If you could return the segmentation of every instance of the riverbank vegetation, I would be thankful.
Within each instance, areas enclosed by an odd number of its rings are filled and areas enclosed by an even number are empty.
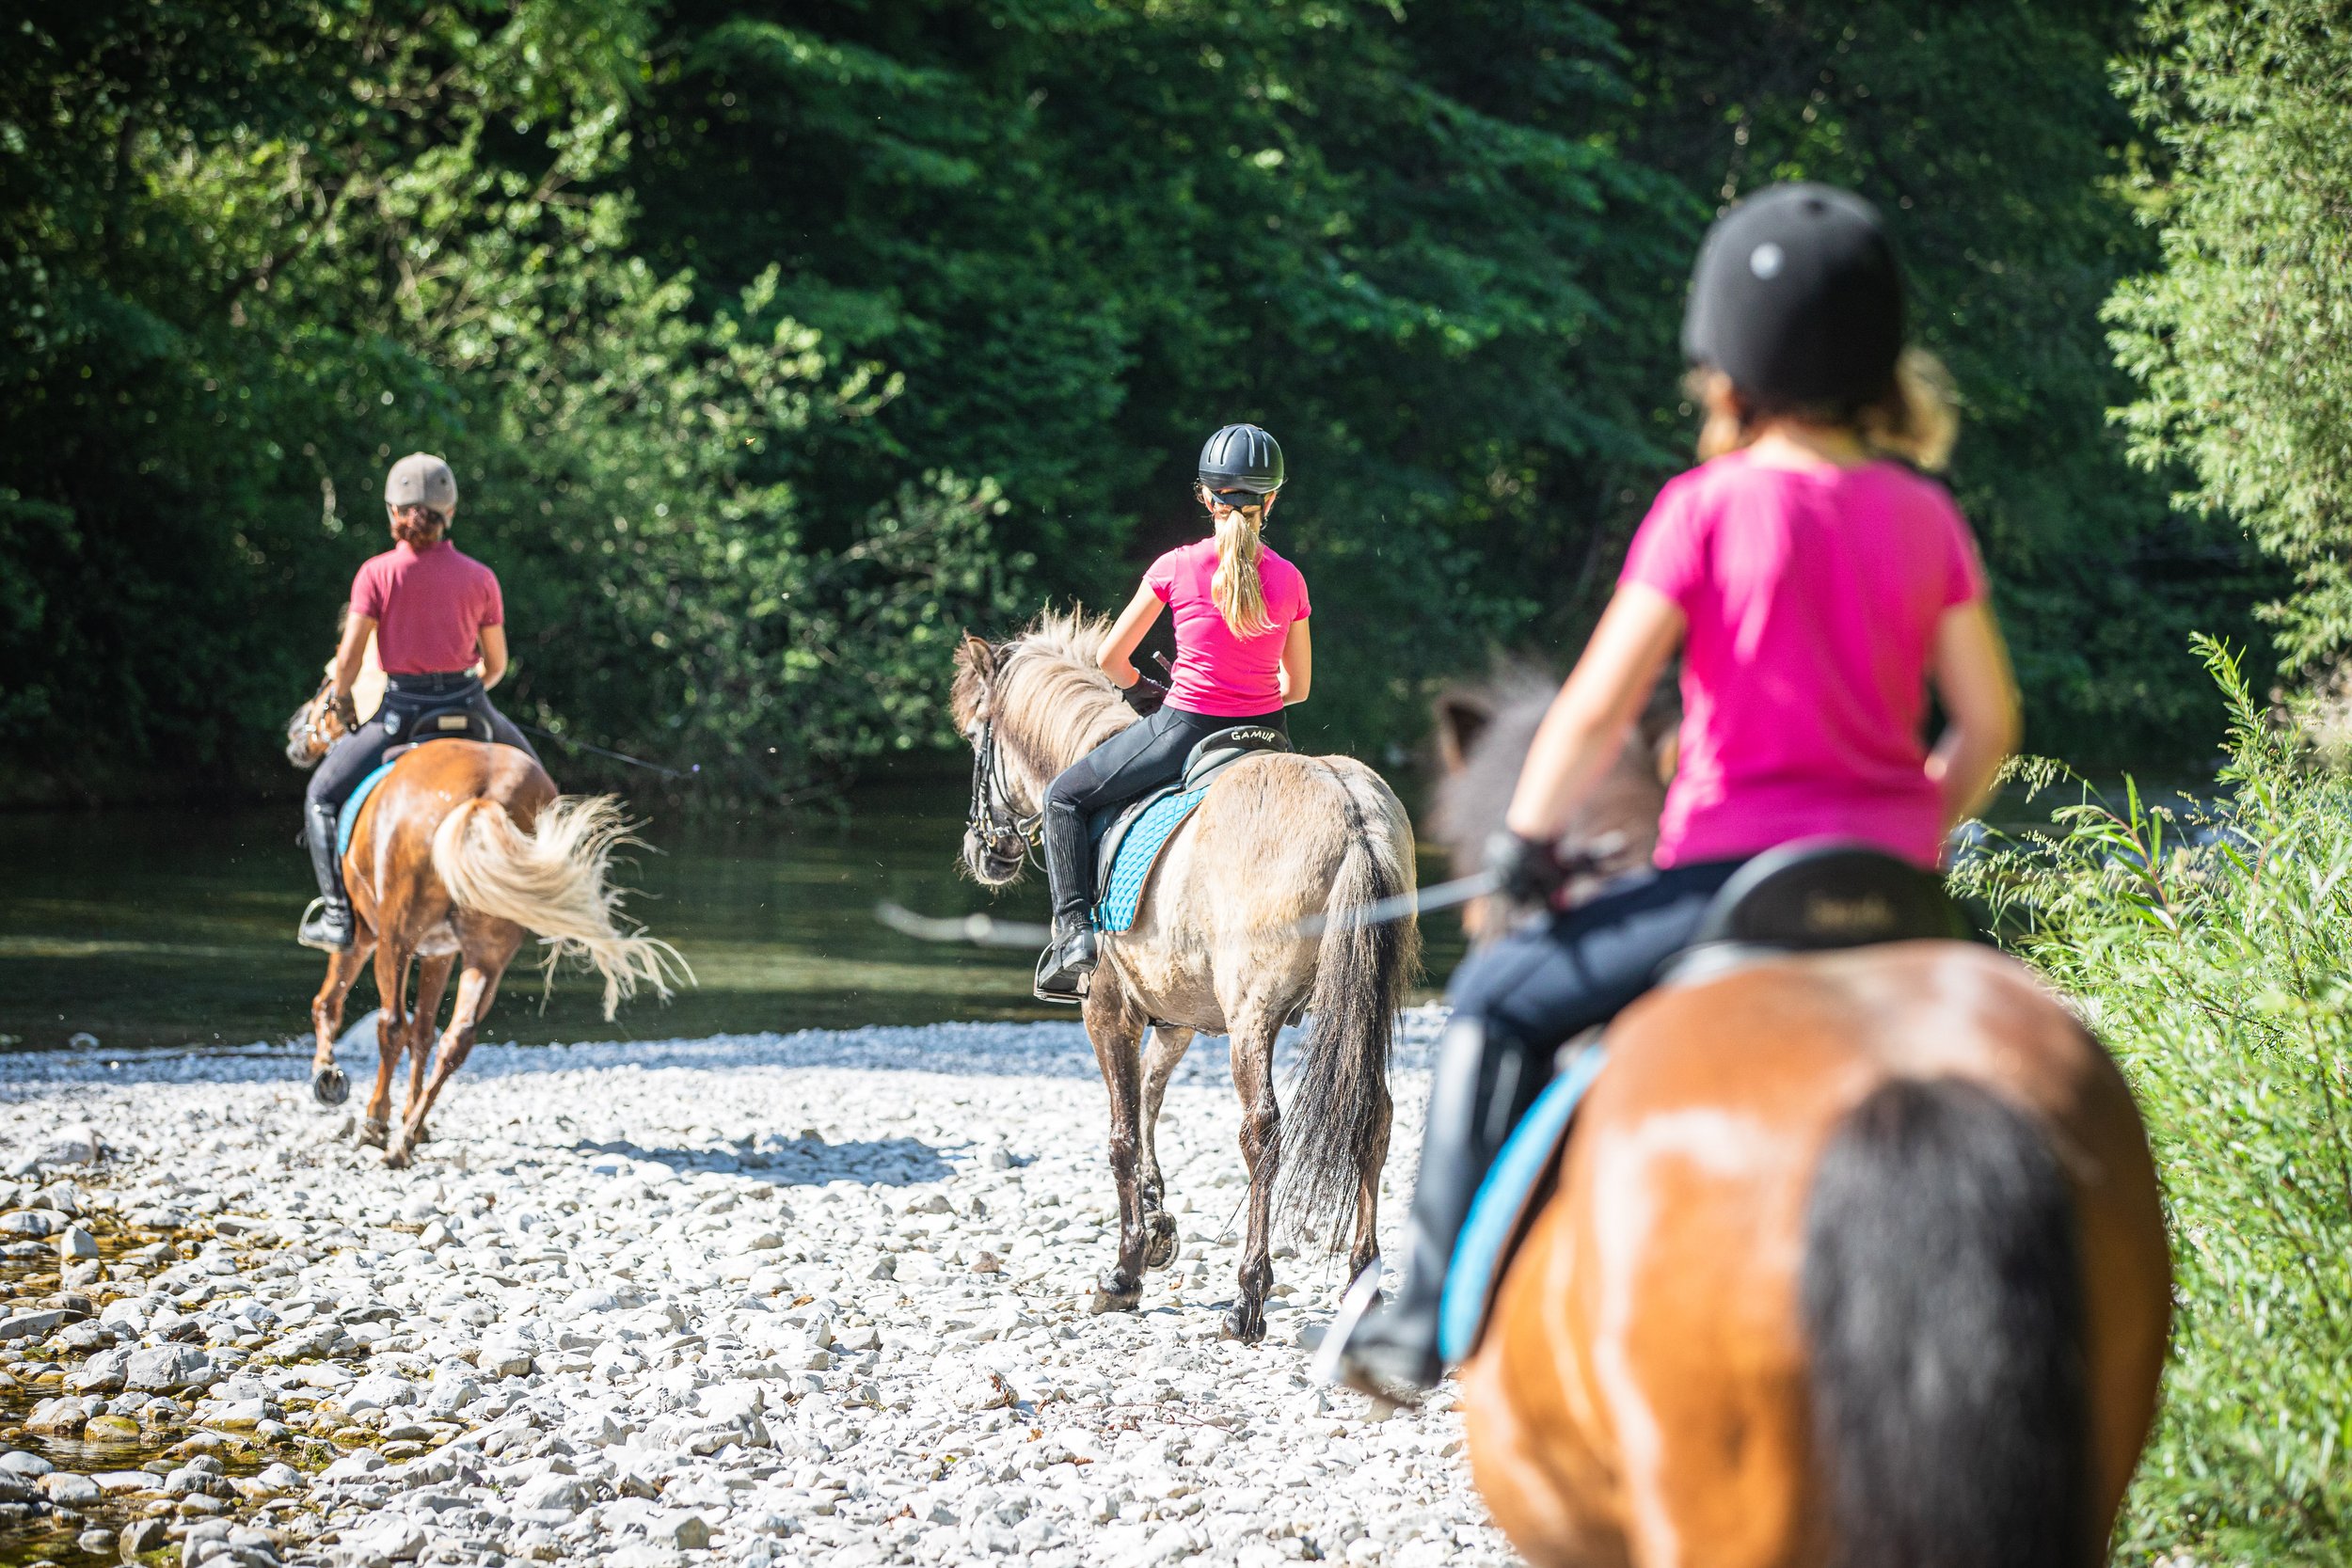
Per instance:
[[[2137,1563],[2185,1550],[2194,1561],[2342,1563],[2352,1498],[2342,1457],[2352,1406],[2352,786],[2340,771],[2313,767],[2254,695],[2234,655],[2209,641],[2201,646],[2230,711],[2229,760],[2210,805],[2154,806],[2129,788],[2106,799],[2040,766],[2041,781],[2061,801],[2052,827],[1961,868],[1957,880],[2002,912],[2021,951],[2073,999],[2123,1065],[2147,1119],[2165,1188],[2177,1282],[2173,1353],[2157,1435],[2140,1469],[2115,1560]]]
[[[2090,768],[2205,752],[2214,710],[2176,654],[2193,628],[2269,645],[2251,611],[2293,584],[2290,652],[2324,657],[2334,559],[2321,431],[2221,473],[2197,422],[2258,372],[2281,400],[2303,382],[2246,330],[2262,299],[2218,307],[2190,270],[2248,271],[2231,235],[2299,223],[2320,185],[2238,181],[2265,82],[2316,92],[2327,64],[2271,71],[2246,33],[2311,34],[2290,8],[2010,0],[1976,7],[1507,0],[1453,4],[906,0],[773,9],[737,0],[96,1],[20,17],[0,87],[0,799],[97,799],[183,785],[286,790],[274,726],[314,681],[352,568],[383,543],[375,495],[391,456],[443,450],[466,490],[455,537],[503,575],[517,663],[501,700],[528,723],[700,771],[704,794],[771,799],[950,742],[938,699],[947,641],[962,626],[1006,628],[1047,599],[1109,604],[1150,555],[1195,528],[1184,484],[1201,434],[1237,417],[1278,430],[1295,476],[1276,536],[1316,583],[1323,657],[1309,731],[1388,761],[1419,738],[1431,688],[1513,647],[1565,660],[1657,483],[1689,459],[1674,333],[1694,242],[1717,205],[1771,180],[1811,175],[1857,186],[1883,205],[1910,262],[1918,336],[1950,361],[1969,408],[1954,484],[1984,538],[2041,746]],[[2135,391],[2106,339],[2112,325],[2146,392],[2128,432],[2106,415]],[[596,757],[564,753],[566,782],[598,783]],[[2315,251],[2304,285],[2342,286]]]

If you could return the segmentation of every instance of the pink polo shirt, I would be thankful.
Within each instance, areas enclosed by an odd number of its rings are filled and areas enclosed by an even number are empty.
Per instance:
[[[1643,583],[1676,602],[1688,619],[1681,689],[1685,707],[1677,768],[1662,813],[1656,862],[1662,866],[1747,856],[1799,838],[1833,834],[1860,838],[1931,868],[1942,849],[1940,789],[1926,774],[1927,672],[1941,615],[1988,592],[1972,533],[1943,486],[1894,462],[1783,468],[1756,462],[1743,451],[1717,458],[1669,482],[1636,534],[1619,583]]]
[[[421,552],[405,541],[363,563],[354,578],[350,600],[351,612],[376,620],[379,662],[388,674],[407,674],[461,672],[471,668],[479,657],[479,632],[483,626],[502,625],[502,598],[498,579],[488,567],[458,551],[444,538]]]
[[[1256,717],[1280,710],[1279,664],[1291,623],[1311,617],[1308,591],[1300,571],[1270,547],[1262,547],[1258,570],[1270,629],[1250,637],[1235,637],[1210,596],[1217,559],[1213,536],[1167,552],[1156,560],[1144,577],[1145,585],[1170,609],[1177,649],[1168,703],[1178,709],[1214,717]]]

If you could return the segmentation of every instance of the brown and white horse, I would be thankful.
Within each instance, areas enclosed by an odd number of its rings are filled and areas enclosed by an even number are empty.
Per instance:
[[[581,958],[603,976],[605,1018],[642,983],[667,998],[673,964],[691,982],[691,973],[669,945],[617,924],[621,894],[610,884],[611,856],[628,838],[628,824],[612,798],[561,798],[545,768],[520,749],[469,740],[440,739],[409,750],[360,805],[342,868],[355,916],[355,946],[329,958],[327,975],[311,1006],[316,1040],[311,1087],[320,1103],[340,1103],[349,1085],[332,1057],[348,991],[373,955],[379,1000],[377,1080],[366,1104],[358,1141],[384,1147],[387,1164],[405,1167],[443,1085],[465,1061],[505,972],[526,937],[535,934],[548,946],[548,961]],[[323,687],[287,723],[289,759],[312,768],[343,732]],[[434,1022],[452,974],[463,962],[457,995],[428,1081]],[[390,1120],[390,1079],[405,1050],[412,1064],[404,1115]],[[407,1006],[407,975],[413,961],[419,973],[414,1008]]]
[[[2099,1562],[2154,1414],[2169,1322],[2169,1259],[2155,1176],[2141,1122],[2122,1074],[2079,1021],[2019,964],[1984,946],[1915,942],[1752,962],[1645,997],[1610,1028],[1609,1053],[1461,1380],[1472,1472],[1499,1525],[1533,1564],[1704,1568],[2089,1568]],[[1441,706],[1452,768],[1444,804],[1458,854],[1496,824],[1534,726],[1490,724],[1476,737]],[[1582,832],[1640,834],[1656,811],[1620,764],[1622,820],[1588,811]]]
[[[1164,850],[1129,930],[1108,938],[1082,1012],[1110,1097],[1112,1165],[1121,1211],[1118,1259],[1099,1283],[1096,1311],[1134,1307],[1145,1271],[1168,1266],[1178,1248],[1152,1133],[1168,1079],[1198,1031],[1229,1035],[1232,1075],[1243,1106],[1242,1152],[1250,1176],[1238,1297],[1223,1321],[1227,1336],[1250,1343],[1263,1338],[1275,1192],[1281,1179],[1287,1216],[1334,1245],[1352,1227],[1351,1275],[1375,1254],[1377,1191],[1391,1128],[1387,1072],[1395,1013],[1418,967],[1419,927],[1410,918],[1375,926],[1327,918],[1414,889],[1413,838],[1404,806],[1373,769],[1348,757],[1271,752],[1247,757],[1221,773]],[[1052,613],[1001,646],[968,636],[958,654],[953,713],[977,752],[972,821],[961,857],[972,876],[993,888],[1017,879],[1029,847],[1026,832],[1055,775],[1136,718],[1095,661],[1107,622]],[[1304,1007],[1308,1014],[1301,1068],[1287,1113],[1277,1102],[1273,1059],[1277,1033]]]

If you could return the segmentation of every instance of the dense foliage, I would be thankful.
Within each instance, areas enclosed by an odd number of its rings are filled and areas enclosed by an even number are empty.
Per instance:
[[[2196,478],[2192,500],[2233,517],[2295,571],[2294,594],[2272,607],[2288,657],[2302,666],[2340,657],[2352,644],[2352,29],[2335,0],[2159,0],[2146,8],[2146,46],[2122,75],[2137,117],[2159,136],[2169,166],[2139,187],[2161,235],[2163,266],[2118,290],[2111,309],[2119,355],[2143,385],[2127,416],[2137,453],[2149,461],[2184,460]]]
[[[2174,1351],[2157,1437],[2139,1471],[2117,1560],[2130,1562],[2184,1550],[2197,1561],[2342,1563],[2352,1542],[2352,1489],[2342,1458],[2352,1405],[2352,785],[2340,771],[2311,768],[2252,696],[2235,659],[2210,641],[2203,646],[2232,713],[2229,764],[2213,805],[2160,807],[2127,790],[2111,801],[2084,789],[2045,832],[1962,868],[1958,880],[2004,910],[2024,953],[2074,1000],[2124,1066],[2149,1124],[2164,1184],[2177,1275]]]
[[[1673,338],[1690,252],[1716,203],[1769,180],[1802,173],[1860,184],[1890,211],[1919,284],[1921,334],[1951,360],[1971,408],[1955,484],[1985,534],[2040,736],[2087,763],[2193,750],[2211,704],[2172,672],[2188,628],[2233,630],[2254,596],[2229,525],[2171,514],[2160,477],[2123,465],[2096,303],[2156,255],[2115,192],[2131,128],[2106,78],[2134,23],[2122,0],[2007,0],[1982,7],[1462,0],[1443,7],[1354,0],[893,0],[767,8],[731,0],[92,2],[0,20],[0,792],[117,793],[151,777],[289,784],[268,745],[273,722],[312,683],[349,571],[382,542],[374,492],[390,455],[444,449],[467,490],[456,538],[503,575],[518,660],[501,700],[529,722],[707,770],[736,794],[777,794],[896,749],[941,744],[942,640],[962,624],[1004,626],[1046,597],[1116,603],[1144,558],[1197,528],[1184,485],[1200,435],[1226,419],[1259,418],[1283,436],[1296,479],[1273,534],[1315,583],[1321,646],[1310,732],[1380,755],[1416,736],[1430,685],[1512,645],[1572,649],[1647,498],[1689,451]]]

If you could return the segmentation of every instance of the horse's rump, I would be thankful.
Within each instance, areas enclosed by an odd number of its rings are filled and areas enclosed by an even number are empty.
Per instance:
[[[1552,1199],[1505,1278],[1489,1332],[1467,1371],[1472,1459],[1497,1517],[1534,1562],[1579,1561],[1614,1535],[1634,1563],[1679,1560],[1702,1539],[1729,1558],[1862,1568],[2073,1567],[2096,1558],[2150,1425],[2168,1324],[2169,1268],[2152,1160],[2122,1077],[2076,1021],[2015,962],[1972,943],[1917,942],[1778,959],[1644,998],[1611,1031],[1611,1064],[1585,1101]]]

